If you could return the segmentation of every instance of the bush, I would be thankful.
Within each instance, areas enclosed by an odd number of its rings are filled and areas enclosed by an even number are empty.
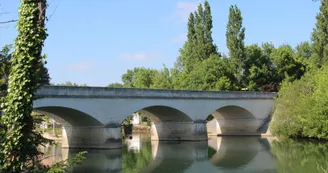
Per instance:
[[[271,132],[275,135],[279,136],[296,137],[305,137],[323,139],[328,139],[328,91],[326,87],[328,84],[328,80],[327,76],[328,72],[328,67],[324,67],[315,71],[309,72],[301,79],[292,83],[286,82],[283,83],[279,92],[276,102],[276,107],[270,127]]]

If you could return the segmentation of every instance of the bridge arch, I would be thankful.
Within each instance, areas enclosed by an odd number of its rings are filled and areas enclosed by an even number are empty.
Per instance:
[[[93,143],[98,143],[100,138],[104,138],[103,131],[103,124],[88,114],[78,110],[72,108],[59,106],[41,106],[36,108],[35,106],[34,111],[40,114],[50,117],[63,126],[62,133],[62,137],[61,146],[64,148],[92,148]]]
[[[145,116],[152,120],[151,131],[151,136],[152,140],[183,140],[181,141],[190,140],[207,140],[207,135],[206,126],[204,122],[194,122],[191,117],[190,117],[185,113],[177,109],[170,106],[162,105],[155,105],[151,106],[147,106],[134,112],[139,112],[144,113]]]
[[[175,108],[169,106],[159,105],[155,105],[153,106],[148,106],[137,111],[137,112],[141,112],[143,113],[155,123],[164,122],[192,122],[192,120],[188,115],[181,111]]]
[[[262,124],[262,120],[260,120],[251,112],[247,109],[242,107],[243,106],[231,105],[227,105],[221,107],[210,114],[215,118],[212,121],[208,123],[207,127],[208,131],[212,132],[213,134],[222,135],[242,135],[246,134],[250,135],[252,134],[256,134],[259,128],[260,128]]]
[[[43,107],[38,107],[34,108],[34,111],[50,117],[51,118],[52,118],[63,125],[64,126],[75,126],[79,127],[84,126],[82,127],[89,126],[100,126],[104,125],[101,122],[94,118],[90,115],[81,111],[72,108],[57,106],[41,106]]]

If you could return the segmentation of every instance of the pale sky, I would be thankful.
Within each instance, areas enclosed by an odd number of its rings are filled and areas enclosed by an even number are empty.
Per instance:
[[[136,67],[146,67],[158,69],[162,68],[164,63],[168,68],[172,67],[186,38],[187,24],[189,13],[195,10],[201,0],[67,0],[47,0],[50,4],[47,14],[50,19],[47,24],[49,36],[46,41],[44,51],[48,56],[47,65],[53,83],[62,83],[69,81],[81,84],[85,83],[91,86],[105,86],[112,82],[121,82],[121,76],[126,70]],[[241,9],[246,29],[246,45],[265,42],[272,42],[277,46],[288,43],[294,46],[303,41],[309,41],[312,30],[315,25],[315,17],[318,12],[320,3],[308,0],[209,0],[211,7],[213,19],[213,38],[220,52],[228,53],[225,43],[225,35],[229,6],[235,4]],[[7,12],[0,16],[0,21],[4,21],[18,18],[17,10],[20,0],[0,0],[0,12]],[[13,43],[16,33],[15,24],[0,25],[0,46]]]

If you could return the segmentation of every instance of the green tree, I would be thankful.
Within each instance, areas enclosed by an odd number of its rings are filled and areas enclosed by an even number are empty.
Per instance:
[[[245,29],[242,25],[243,20],[241,12],[239,8],[235,5],[230,7],[229,12],[229,18],[227,26],[226,35],[226,44],[229,50],[229,55],[234,66],[235,72],[234,72],[238,82],[240,82],[244,66],[245,56],[245,46],[244,42],[245,36]]]
[[[327,62],[328,52],[328,29],[327,31],[328,25],[328,1],[326,0],[321,0],[321,3],[320,10],[316,17],[316,28],[313,29],[312,36],[311,38],[313,43],[313,56],[314,65],[317,67],[321,67],[323,63]]]
[[[113,88],[124,88],[124,85],[120,83],[112,83],[110,84],[106,87]]]
[[[5,45],[0,52],[0,97],[2,97],[6,96],[7,92],[10,69],[12,65],[12,55],[11,48],[12,50],[12,45]],[[40,68],[37,79],[38,79],[38,85],[49,85],[50,83],[50,78],[48,73],[48,69],[44,66],[44,62],[46,61],[41,61],[43,62],[39,63],[39,68]]]
[[[175,66],[171,71],[172,75],[172,84],[175,89],[186,89],[190,87],[186,81],[191,81],[191,79],[187,79],[192,76],[190,73],[194,73],[193,70],[206,59],[210,58],[210,56],[214,54],[218,54],[216,45],[213,43],[212,34],[212,27],[213,29],[212,20],[211,9],[209,4],[206,0],[204,6],[204,9],[202,4],[200,4],[195,12],[190,14],[188,23],[188,27],[187,40],[183,46],[180,50],[180,55],[177,59]],[[191,87],[192,88],[196,87]]]
[[[142,67],[143,68],[135,68],[132,70],[127,70],[127,72],[126,73],[122,75],[122,79],[124,86],[131,88],[150,88],[153,84],[153,80],[155,75],[157,71],[156,70]]]
[[[270,127],[272,133],[279,136],[298,137],[303,137],[324,139],[328,139],[328,121],[327,117],[328,113],[328,101],[327,97],[328,93],[326,87],[328,83],[327,75],[328,71],[328,67],[322,67],[321,69],[308,72],[299,80],[292,82],[284,82],[278,94],[279,94],[276,103],[276,107]]]
[[[302,61],[297,58],[296,59],[295,53],[294,51],[290,45],[282,45],[278,48],[273,50],[270,55],[271,60],[277,71],[277,79],[278,83],[282,82],[284,80],[293,81],[297,79],[300,79],[305,72],[305,67],[302,63]]]
[[[243,85],[248,87],[247,88],[250,90],[259,90],[265,85],[272,83],[274,78],[275,78],[274,69],[272,68],[272,64],[270,60],[270,57],[265,55],[265,54],[261,47],[260,48],[257,44],[253,44],[255,45],[246,46],[246,50],[245,55],[246,53],[245,61],[243,77],[242,82],[243,80]]]
[[[89,86],[86,84],[78,84],[73,82],[67,81],[68,82],[57,84],[55,85],[60,86],[76,86],[74,87],[83,86]]]
[[[312,45],[309,42],[305,41],[306,42],[302,42],[296,46],[296,58],[300,60],[306,67],[306,70],[309,70],[315,67],[314,60]]]
[[[160,71],[156,72],[154,76],[153,83],[151,86],[151,88],[164,89],[173,89],[171,76],[170,73],[169,69],[164,65],[163,69]]]
[[[5,45],[0,52],[0,98],[5,96],[7,92],[8,82],[10,70],[11,63],[12,57],[10,53],[11,45]]]

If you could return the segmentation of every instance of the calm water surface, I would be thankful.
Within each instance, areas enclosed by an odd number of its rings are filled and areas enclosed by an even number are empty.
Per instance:
[[[328,144],[323,142],[314,141],[278,140],[271,138],[247,137],[213,137],[204,142],[165,142],[151,141],[149,135],[142,135],[134,134],[132,140],[124,140],[123,149],[115,150],[88,150],[87,158],[81,165],[77,166],[72,169],[72,173],[116,173],[120,172],[129,173],[136,173],[140,172],[151,173],[209,173],[213,172],[232,173],[271,173],[275,172],[282,173],[324,173],[328,166]],[[48,156],[52,156],[45,160],[45,163],[50,164],[56,161],[70,157],[80,151],[63,149],[58,146],[45,148],[44,151]]]

